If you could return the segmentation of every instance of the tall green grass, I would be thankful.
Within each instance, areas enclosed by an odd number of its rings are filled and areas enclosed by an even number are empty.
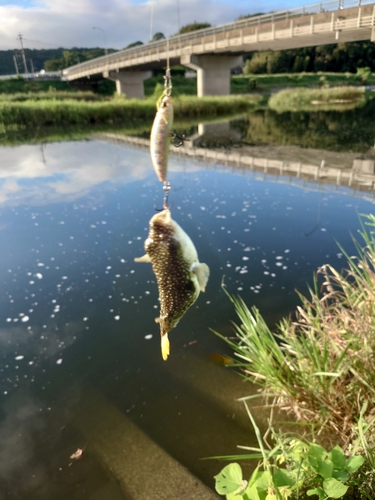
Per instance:
[[[62,125],[107,124],[120,124],[129,121],[146,120],[152,123],[156,110],[154,99],[140,100],[130,100],[115,98],[107,101],[93,102],[85,102],[72,99],[56,100],[48,99],[35,101],[13,102],[0,101],[0,122],[6,127],[12,124],[29,127],[55,126]],[[184,118],[194,118],[236,114],[254,109],[260,100],[260,96],[230,96],[197,98],[196,96],[182,96],[176,98],[174,106],[176,116]]]
[[[57,91],[53,89],[48,91],[32,92],[21,92],[9,94],[0,94],[0,102],[18,102],[48,100],[62,100],[69,99],[73,100],[92,101],[101,101],[108,100],[109,98],[93,92],[89,91]]]
[[[307,88],[293,89],[286,89],[272,95],[269,100],[268,104],[271,109],[279,113],[290,111],[312,111],[317,109],[326,111],[331,110],[347,110],[352,109],[360,105],[364,105],[366,100],[364,87],[339,87],[335,88],[321,88],[311,89]]]
[[[283,430],[276,432],[271,420],[266,437],[262,437],[247,404],[254,396],[243,399],[258,440],[259,448],[239,447],[248,452],[223,458],[230,460],[261,459],[249,481],[243,480],[241,468],[235,462],[226,467],[216,477],[216,490],[230,500],[256,500],[263,499],[298,500],[312,496],[321,500],[340,498],[364,500],[374,498],[375,480],[375,215],[362,215],[361,241],[355,241],[357,255],[351,257],[342,249],[347,259],[347,269],[339,272],[328,264],[321,267],[308,297],[300,295],[301,305],[296,312],[296,319],[285,318],[273,333],[256,307],[249,309],[241,298],[236,298],[226,292],[233,304],[241,323],[235,326],[236,340],[229,339],[219,334],[236,352],[231,366],[235,366],[243,377],[259,385],[264,398],[272,400],[272,408],[278,407],[312,430],[309,439],[297,433],[297,437]]]
[[[366,440],[370,447],[375,451],[374,423],[375,404],[375,215],[364,216],[360,233],[363,245],[356,241],[357,256],[346,255],[349,267],[341,273],[329,265],[321,266],[309,297],[300,296],[302,304],[296,312],[296,319],[285,318],[278,326],[276,331],[272,332],[256,307],[249,309],[242,299],[230,296],[240,320],[240,325],[235,326],[237,341],[226,340],[233,348],[236,354],[236,364],[244,377],[259,384],[266,395],[276,396],[281,406],[295,415],[297,419],[314,425],[317,432],[323,439],[333,439],[345,448],[350,447],[360,436],[358,423],[361,418],[370,425],[367,431]]]

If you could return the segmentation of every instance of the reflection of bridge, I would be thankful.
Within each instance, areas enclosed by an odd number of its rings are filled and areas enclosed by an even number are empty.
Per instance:
[[[187,157],[197,162],[215,164],[224,171],[240,172],[245,175],[251,174],[259,178],[259,174],[264,181],[268,176],[279,182],[286,182],[307,189],[313,189],[315,185],[319,190],[323,185],[350,188],[354,196],[367,199],[368,201],[375,202],[375,160],[371,159],[365,160],[353,159],[351,168],[342,168],[326,164],[323,159],[319,164],[310,164],[299,161],[284,160],[260,157],[250,155],[251,147],[245,153],[234,150],[212,149],[200,147],[195,147],[194,142],[206,132],[207,125],[200,125],[200,134],[191,137],[192,141],[184,143],[184,147],[176,148],[171,147],[170,152],[173,156]],[[141,138],[116,134],[107,133],[99,135],[105,139],[122,143],[133,147],[149,149],[149,140]],[[208,127],[220,126],[222,132],[223,123],[209,124]]]
[[[172,66],[180,63],[197,71],[198,96],[229,94],[230,76],[230,69],[242,64],[242,55],[248,52],[270,50],[280,50],[333,43],[370,39],[375,42],[375,0],[333,0],[308,6],[244,19],[229,24],[197,31],[127,49],[73,66],[62,71],[67,81],[105,78],[115,79],[118,93],[124,93],[130,98],[144,96],[143,81],[151,76],[151,71],[156,68],[165,68],[167,56]]]

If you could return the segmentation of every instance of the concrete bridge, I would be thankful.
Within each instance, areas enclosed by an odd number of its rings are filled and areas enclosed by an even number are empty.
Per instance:
[[[318,190],[331,189],[335,186],[337,190],[344,188],[344,193],[375,203],[375,161],[374,156],[370,154],[368,159],[359,159],[355,153],[340,153],[320,150],[315,152],[322,155],[319,160],[316,154],[311,158],[313,150],[309,150],[304,158],[298,156],[292,147],[278,147],[277,155],[267,157],[259,155],[255,148],[249,147],[242,150],[235,148],[226,150],[209,148],[200,146],[200,139],[204,137],[220,137],[238,142],[237,132],[230,129],[229,122],[218,122],[207,124],[199,124],[197,133],[189,138],[182,147],[176,148],[171,147],[170,152],[172,157],[188,158],[208,168],[218,168],[225,171],[238,172],[242,175],[250,175],[262,180],[270,179],[274,182],[286,183],[294,185],[303,189]],[[99,134],[102,139],[112,141],[132,147],[149,150],[149,139],[110,133]]]
[[[247,18],[228,24],[201,30],[127,49],[82,63],[65,69],[62,76],[68,81],[87,80],[95,81],[104,77],[116,81],[117,92],[126,94],[128,98],[144,98],[143,81],[151,77],[153,69],[166,67],[168,57],[171,66],[181,64],[197,71],[198,96],[211,95],[224,95],[230,93],[230,69],[243,65],[243,54],[256,51],[281,50],[350,41],[369,40],[375,41],[375,0],[334,0],[304,7]]]

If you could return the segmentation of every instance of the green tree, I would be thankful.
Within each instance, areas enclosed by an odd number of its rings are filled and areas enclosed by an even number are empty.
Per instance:
[[[258,13],[243,15],[240,16],[236,19],[239,20],[240,20],[248,18],[257,17],[265,14],[262,12],[260,12]]]
[[[74,48],[71,50],[62,50],[62,58],[53,58],[45,61],[44,65],[44,69],[48,71],[57,71],[76,64],[95,58],[105,55],[105,50],[101,48],[87,49],[82,49]],[[116,52],[113,49],[108,49],[108,53]]]
[[[163,39],[165,39],[165,37],[163,33],[159,32],[155,33],[152,39],[152,41],[157,41]]]
[[[194,31],[211,27],[211,24],[206,22],[199,23],[195,21],[193,21],[195,22],[184,26],[179,30],[178,34],[182,34],[187,33]]]
[[[131,48],[134,47],[141,45],[143,45],[143,42],[141,41],[138,41],[134,42],[126,46],[125,49]]]

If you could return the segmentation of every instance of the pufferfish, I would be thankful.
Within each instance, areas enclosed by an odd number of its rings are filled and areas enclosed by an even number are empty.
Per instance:
[[[205,264],[199,262],[196,249],[191,239],[179,225],[172,219],[170,210],[167,208],[152,217],[149,223],[149,233],[144,245],[146,255],[135,259],[136,262],[151,262],[153,270],[156,276],[160,299],[160,316],[154,320],[160,324],[161,344],[162,359],[167,360],[170,350],[168,334],[197,299],[200,291],[204,291],[209,277],[209,267]]]

